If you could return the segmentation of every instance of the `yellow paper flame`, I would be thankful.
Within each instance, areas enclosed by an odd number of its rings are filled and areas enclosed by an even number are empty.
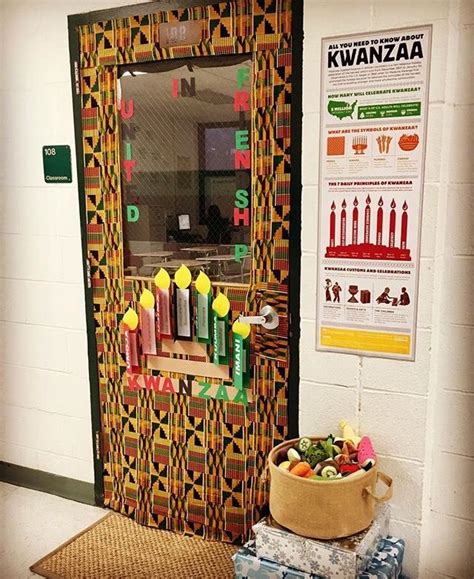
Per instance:
[[[245,339],[250,335],[251,329],[251,325],[246,323],[243,323],[238,320],[236,320],[233,325],[232,327],[233,333],[240,336],[244,339]]]
[[[154,296],[152,292],[145,288],[142,293],[140,299],[140,305],[145,309],[153,309],[155,304],[155,300]]]
[[[170,276],[166,270],[162,268],[160,268],[154,279],[155,285],[160,289],[169,289],[171,282]]]
[[[228,314],[230,307],[230,303],[227,297],[221,291],[214,300],[212,304],[212,308],[220,318],[224,317]]]
[[[124,315],[122,320],[123,324],[127,325],[130,330],[133,331],[137,328],[138,324],[138,316],[136,312],[131,308],[129,308]]]
[[[190,271],[185,265],[181,265],[179,269],[175,272],[174,279],[177,286],[181,289],[186,289],[190,285],[192,280],[192,276]]]
[[[211,281],[207,275],[202,271],[201,271],[198,276],[195,283],[196,289],[201,295],[206,295],[210,293],[211,289]]]

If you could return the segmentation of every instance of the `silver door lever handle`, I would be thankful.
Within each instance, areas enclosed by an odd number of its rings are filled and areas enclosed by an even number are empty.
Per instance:
[[[260,325],[264,328],[270,330],[277,328],[279,324],[279,318],[276,312],[272,307],[267,305],[263,307],[260,311],[258,316],[248,316],[240,315],[239,322],[254,325]]]

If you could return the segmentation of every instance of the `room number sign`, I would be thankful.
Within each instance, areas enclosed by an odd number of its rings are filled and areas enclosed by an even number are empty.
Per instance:
[[[45,182],[49,184],[54,183],[72,183],[71,156],[71,150],[69,145],[45,145],[42,149],[44,176]]]

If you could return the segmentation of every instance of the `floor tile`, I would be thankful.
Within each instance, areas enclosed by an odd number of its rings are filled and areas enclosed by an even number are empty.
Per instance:
[[[0,578],[5,579],[22,579],[33,576],[28,568],[39,559],[105,515],[107,511],[51,495],[28,489],[16,487],[0,483],[0,518],[2,525],[0,547]]]

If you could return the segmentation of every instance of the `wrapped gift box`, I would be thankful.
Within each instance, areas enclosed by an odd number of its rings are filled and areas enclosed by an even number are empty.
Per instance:
[[[250,541],[237,552],[233,557],[236,579],[323,579],[320,575],[300,571],[275,562],[257,558],[256,554],[255,541]],[[404,541],[392,537],[388,537],[380,542],[379,548],[375,553],[366,571],[359,575],[359,579],[396,579],[401,577],[401,570],[405,546]]]
[[[343,539],[331,540],[317,540],[299,536],[280,526],[274,521],[270,517],[259,522],[252,528],[255,534],[257,557],[261,559],[266,559],[288,567],[309,573],[315,573],[322,577],[328,577],[340,579],[353,579],[366,569],[381,539],[387,536],[390,517],[390,510],[388,505],[383,505],[377,509],[374,521],[368,529],[362,532]]]
[[[387,579],[396,579],[401,577],[403,560],[405,549],[405,541],[390,536],[383,539],[366,570],[360,575],[360,579],[372,579],[376,578]]]

